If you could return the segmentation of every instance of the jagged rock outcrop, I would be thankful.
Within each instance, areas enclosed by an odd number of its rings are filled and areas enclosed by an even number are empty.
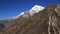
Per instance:
[[[4,31],[0,33],[3,34],[60,34],[60,14],[59,16],[60,13],[59,12],[60,8],[57,8],[60,6],[56,5],[50,5],[48,6],[44,9],[38,13],[36,13],[32,16],[28,17],[30,18],[25,18],[21,16],[19,18],[12,21],[13,23],[15,23],[10,26],[5,27]]]

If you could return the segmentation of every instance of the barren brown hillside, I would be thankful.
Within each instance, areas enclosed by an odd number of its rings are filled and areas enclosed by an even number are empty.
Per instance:
[[[13,22],[14,24],[6,27],[4,30],[5,31],[0,32],[0,34],[60,34],[60,17],[59,19],[60,15],[59,17],[58,13],[56,13],[55,8],[57,8],[57,5],[50,5],[48,6],[43,10],[38,13],[34,14],[35,15],[28,17],[30,18],[23,18],[22,16],[17,19],[13,20]],[[57,12],[58,12],[58,11],[57,10]]]

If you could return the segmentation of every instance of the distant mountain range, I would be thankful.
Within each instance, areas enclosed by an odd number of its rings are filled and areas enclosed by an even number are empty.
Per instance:
[[[4,18],[4,20],[0,20],[0,34],[60,34],[60,5],[49,5],[46,7],[38,6],[40,5],[35,5],[35,6],[31,8],[31,9],[21,13],[18,15],[11,18],[5,20]]]

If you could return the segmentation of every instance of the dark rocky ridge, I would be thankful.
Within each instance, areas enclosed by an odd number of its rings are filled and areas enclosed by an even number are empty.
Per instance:
[[[57,9],[58,5],[50,5],[48,6],[43,10],[38,13],[37,13],[32,16],[31,16],[27,19],[28,18],[23,18],[22,16],[17,19],[16,19],[12,21],[14,24],[10,26],[5,27],[4,31],[0,33],[3,34],[60,34],[59,30],[60,32],[60,22],[59,24],[60,20],[60,17],[57,12],[59,11],[56,12],[55,9],[56,7]],[[50,24],[49,25],[49,23],[50,23]]]

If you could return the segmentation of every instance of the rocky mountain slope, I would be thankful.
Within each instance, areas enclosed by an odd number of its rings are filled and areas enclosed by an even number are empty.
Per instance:
[[[27,16],[25,14],[21,15],[20,17],[16,19],[11,20],[9,21],[13,23],[13,24],[9,26],[4,27],[3,26],[4,30],[0,32],[0,34],[60,34],[60,15],[59,10],[60,12],[60,6],[58,5],[48,5],[47,7],[37,13],[35,13],[31,16],[29,16],[30,14],[28,16],[30,18],[23,17],[24,15]],[[2,25],[1,24],[1,26],[2,26]]]

